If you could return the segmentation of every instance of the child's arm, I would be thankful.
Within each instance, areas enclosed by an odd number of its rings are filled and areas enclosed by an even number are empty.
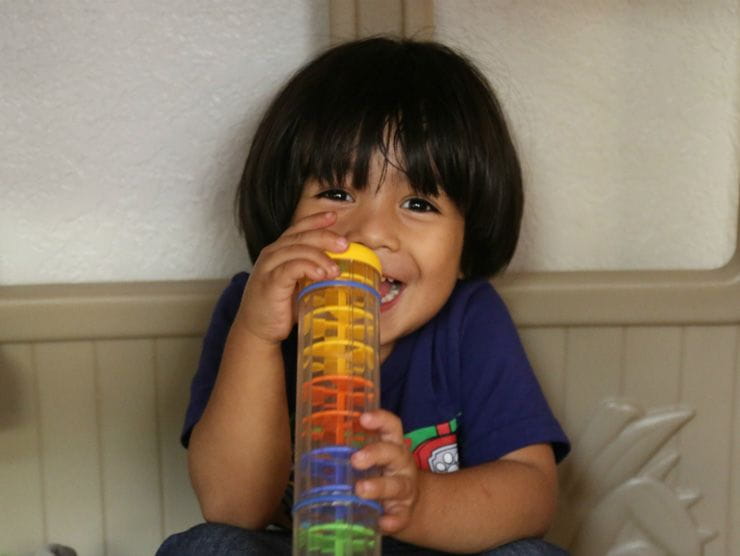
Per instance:
[[[233,326],[227,341],[215,386],[202,417],[193,429],[188,450],[188,459],[191,481],[200,503],[202,513],[207,521],[233,524],[249,528],[264,528],[277,507],[288,480],[290,465],[290,436],[287,404],[284,385],[282,356],[279,347],[270,346]]]
[[[346,249],[337,234],[326,229],[336,218],[334,213],[313,214],[295,223],[274,243],[264,248],[255,264],[246,286],[239,310],[230,330],[214,387],[202,416],[192,431],[188,452],[190,476],[206,520],[232,524],[254,529],[266,526],[277,508],[288,481],[291,462],[291,440],[281,343],[289,334],[294,323],[293,297],[298,280],[304,277],[315,279],[331,277],[337,273],[336,265],[324,252]]]
[[[357,495],[383,501],[385,514],[380,521],[381,530],[401,540],[434,549],[455,552],[477,552],[522,538],[543,536],[550,526],[556,505],[557,481],[555,462],[551,446],[544,444],[533,445],[515,451],[497,460],[450,473],[440,474],[417,470],[413,457],[404,444],[400,420],[393,414],[382,410],[363,416],[363,425],[380,433],[380,442],[367,447],[353,456],[353,462],[359,469],[377,465],[384,467],[384,477],[357,483]]]

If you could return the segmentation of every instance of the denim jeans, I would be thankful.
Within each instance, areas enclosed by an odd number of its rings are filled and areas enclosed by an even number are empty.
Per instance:
[[[244,555],[273,556],[290,556],[292,535],[286,531],[251,531],[228,525],[209,523],[203,523],[184,532],[173,535],[166,539],[155,556],[240,556]],[[545,541],[537,539],[524,539],[479,554],[483,556],[567,556],[567,552]],[[417,555],[443,556],[447,553],[422,548],[400,542],[388,537],[383,537],[383,555]]]

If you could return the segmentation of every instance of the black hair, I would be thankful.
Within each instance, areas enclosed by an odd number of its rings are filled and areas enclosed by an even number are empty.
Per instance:
[[[513,255],[519,234],[523,202],[521,167],[501,109],[489,82],[468,58],[439,43],[378,37],[341,44],[329,49],[298,71],[279,91],[260,122],[250,149],[236,197],[238,219],[253,261],[264,247],[277,239],[288,227],[306,181],[312,178],[335,186],[350,177],[355,188],[366,187],[372,155],[382,152],[387,162],[391,147],[401,154],[402,169],[416,193],[435,196],[441,188],[456,205],[465,219],[464,243],[460,269],[464,277],[492,276],[506,266]]]

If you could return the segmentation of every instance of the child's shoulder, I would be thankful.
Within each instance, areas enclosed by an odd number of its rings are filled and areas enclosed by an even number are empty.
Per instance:
[[[233,289],[242,292],[244,288],[249,277],[249,273],[245,271],[242,271],[235,274],[231,279],[227,287],[227,291]]]
[[[451,295],[451,299],[456,298],[468,298],[476,296],[489,296],[498,297],[498,294],[490,281],[484,278],[474,278],[470,279],[458,279]]]
[[[476,336],[494,333],[499,335],[504,332],[508,335],[516,328],[505,302],[488,279],[472,279],[458,281],[444,308],[433,320],[437,320],[437,326],[441,326],[449,330],[455,330],[458,334],[463,336],[472,335]]]
[[[241,300],[249,275],[247,272],[239,272],[233,276],[222,292],[214,309],[213,317],[213,321],[225,321],[230,325],[238,310]]]
[[[247,281],[249,277],[249,273],[242,271],[233,276],[221,294],[221,298],[226,301],[232,301],[236,299],[238,301],[241,297],[246,286]]]
[[[458,280],[446,304],[448,309],[454,312],[461,311],[464,313],[471,311],[479,311],[486,312],[491,311],[508,313],[503,300],[491,283],[491,282],[483,278],[476,279]]]

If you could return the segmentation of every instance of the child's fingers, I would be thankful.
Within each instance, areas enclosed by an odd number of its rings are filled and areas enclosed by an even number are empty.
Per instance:
[[[362,498],[380,500],[401,500],[411,498],[414,494],[414,485],[412,479],[405,475],[389,475],[380,477],[358,481],[355,487],[356,494]]]
[[[402,424],[399,418],[392,413],[384,410],[377,410],[360,415],[360,422],[363,427],[378,434],[380,441],[369,444],[352,455],[352,463],[354,467],[361,470],[376,466],[383,469],[382,476],[359,480],[355,486],[355,493],[364,498],[383,501],[384,513],[378,521],[382,534],[392,534],[401,530],[407,526],[417,494],[417,469],[412,455],[404,442]]]
[[[351,460],[354,467],[359,470],[364,470],[376,466],[385,468],[387,475],[405,470],[410,467],[414,467],[413,457],[405,445],[392,442],[381,441],[369,444],[351,456]]]
[[[365,429],[377,432],[381,441],[390,442],[398,444],[404,444],[402,423],[398,417],[389,411],[381,409],[365,413],[360,416],[360,423]]]
[[[406,526],[410,518],[411,512],[410,506],[405,504],[388,504],[384,509],[384,514],[380,516],[378,523],[381,533],[385,535],[397,533]]]
[[[291,277],[298,279],[304,276],[315,279],[336,276],[338,268],[335,262],[325,252],[344,252],[348,245],[346,238],[327,228],[336,221],[336,212],[323,212],[310,215],[298,221],[291,226],[274,242],[263,248],[253,270],[253,274],[260,274],[267,277],[272,281],[275,273],[278,277]],[[313,262],[313,267],[308,267],[302,272],[296,272],[296,266],[292,264],[288,267],[283,266],[296,259]],[[290,285],[282,281],[280,285]]]
[[[294,232],[287,232],[282,235],[274,242],[264,247],[259,256],[266,256],[291,246],[311,247],[319,250],[323,252],[329,251],[336,252],[341,252],[345,251],[348,245],[347,239],[335,232],[328,229],[314,229]]]
[[[277,246],[290,245],[314,246],[323,250],[341,253],[347,249],[348,241],[344,237],[337,233],[327,229],[321,229],[317,230],[308,230],[285,234],[276,243]]]
[[[336,213],[332,211],[315,213],[302,218],[292,223],[284,232],[285,233],[292,232],[290,233],[305,231],[313,229],[317,229],[329,226],[335,222],[337,217]]]
[[[326,229],[337,221],[337,212],[317,212],[300,219],[288,226],[280,237],[284,237],[293,236],[316,230]]]
[[[296,280],[304,276],[316,279],[320,279],[329,276],[334,276],[339,270],[335,261],[328,257],[323,249],[306,245],[287,245],[277,249],[263,250],[258,263],[255,267],[255,271],[268,276],[271,282],[276,279],[283,277],[290,277]],[[291,291],[295,283],[289,284]]]
[[[320,280],[329,276],[335,275],[337,270],[335,266],[327,265],[321,261],[317,261],[309,258],[293,258],[285,261],[270,272],[269,278],[271,283],[279,288],[284,288],[292,294],[296,282],[303,277],[307,277],[316,280]]]

